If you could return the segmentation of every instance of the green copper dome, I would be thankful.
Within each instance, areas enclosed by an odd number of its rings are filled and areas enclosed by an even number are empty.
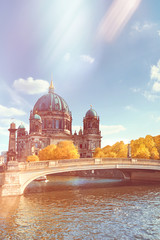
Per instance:
[[[17,128],[21,129],[25,129],[25,127],[21,122],[21,125]]]
[[[41,120],[41,117],[37,114],[36,114],[32,117],[35,119]]]
[[[52,81],[50,86],[48,94],[44,95],[38,99],[38,100],[34,106],[33,111],[34,113],[38,112],[38,113],[42,111],[56,111],[65,112],[71,115],[71,113],[67,104],[63,98],[58,95],[59,94],[54,93],[54,89]]]
[[[88,110],[85,116],[86,117],[97,117],[97,113],[94,109],[90,108],[92,109]]]

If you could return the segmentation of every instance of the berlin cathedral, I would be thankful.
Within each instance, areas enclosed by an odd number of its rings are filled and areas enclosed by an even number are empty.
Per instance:
[[[26,130],[24,125],[22,124],[16,129],[15,123],[12,123],[9,130],[10,132],[9,147],[8,156],[13,156],[12,152],[16,152],[15,156],[18,161],[23,161],[29,155],[38,154],[39,150],[44,148],[49,145],[56,144],[61,141],[72,141],[78,148],[79,153],[81,158],[89,158],[93,156],[94,151],[96,147],[101,147],[101,133],[99,127],[99,117],[94,109],[90,108],[83,119],[83,131],[81,128],[77,134],[76,130],[72,135],[72,115],[66,102],[64,99],[54,92],[53,82],[51,81],[48,93],[39,98],[35,104],[32,111],[30,112],[29,125],[29,134]]]

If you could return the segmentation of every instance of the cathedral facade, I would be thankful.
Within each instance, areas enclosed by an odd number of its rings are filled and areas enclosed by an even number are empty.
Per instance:
[[[99,127],[99,118],[95,110],[91,108],[87,112],[83,120],[83,131],[81,128],[78,133],[72,134],[72,115],[66,102],[64,99],[54,92],[53,82],[51,82],[48,93],[39,98],[35,104],[32,111],[31,110],[30,115],[29,134],[26,130],[24,125],[22,124],[16,129],[14,124],[11,124],[10,130],[10,136],[14,131],[16,146],[16,156],[19,161],[23,161],[29,155],[38,154],[39,150],[44,148],[49,145],[56,144],[61,141],[72,141],[78,148],[79,153],[81,158],[92,157],[94,151],[96,147],[101,147],[101,133]],[[9,147],[8,155],[8,156],[13,155],[9,153],[14,151]],[[12,146],[11,138],[8,146]]]

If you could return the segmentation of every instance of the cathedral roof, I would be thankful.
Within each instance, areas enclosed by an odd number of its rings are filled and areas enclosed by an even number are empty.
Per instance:
[[[84,116],[87,117],[97,117],[97,113],[93,108],[92,110],[92,106],[91,109],[87,111],[86,115]]]
[[[48,94],[44,95],[38,99],[38,100],[34,106],[33,110],[34,114],[35,112],[44,111],[57,111],[66,112],[71,115],[71,113],[68,106],[66,102],[62,97],[55,93],[54,92],[54,88],[52,80],[50,85]]]

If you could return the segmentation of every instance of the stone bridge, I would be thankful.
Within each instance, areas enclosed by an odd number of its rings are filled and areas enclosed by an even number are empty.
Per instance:
[[[160,160],[133,159],[125,158],[88,158],[82,159],[57,160],[52,160],[36,162],[23,162],[9,161],[5,170],[0,175],[0,181],[2,186],[1,189],[1,196],[5,196],[22,195],[27,185],[38,177],[50,174],[66,172],[73,171],[94,170],[99,169],[117,169],[121,171],[125,179],[141,180],[154,181],[160,181]]]

